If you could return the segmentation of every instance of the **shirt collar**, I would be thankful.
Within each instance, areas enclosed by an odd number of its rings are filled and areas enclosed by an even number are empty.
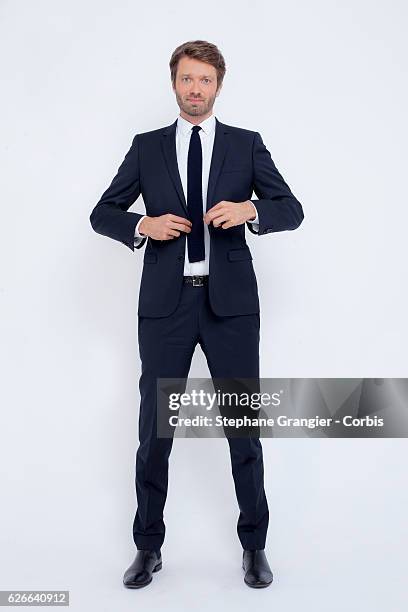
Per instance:
[[[177,119],[177,127],[181,132],[183,136],[187,136],[191,131],[194,126],[195,125],[185,119],[179,115]],[[215,129],[215,115],[211,114],[210,116],[199,124],[202,130],[206,134],[211,134]]]

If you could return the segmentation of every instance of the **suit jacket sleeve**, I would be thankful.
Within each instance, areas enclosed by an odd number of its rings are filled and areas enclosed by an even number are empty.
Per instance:
[[[259,133],[255,133],[253,145],[253,190],[259,199],[251,200],[257,210],[259,218],[259,231],[255,231],[254,227],[247,221],[247,226],[251,232],[260,235],[272,232],[296,229],[301,223],[304,217],[302,207],[300,203],[293,194],[276,167],[269,152],[265,146]]]
[[[90,220],[91,225],[95,232],[119,241],[129,247],[132,251],[136,248],[141,248],[146,241],[146,237],[135,245],[135,229],[138,222],[144,215],[133,212],[128,212],[129,207],[135,202],[141,193],[139,171],[139,145],[136,134],[131,146],[110,185],[103,194],[91,213]]]

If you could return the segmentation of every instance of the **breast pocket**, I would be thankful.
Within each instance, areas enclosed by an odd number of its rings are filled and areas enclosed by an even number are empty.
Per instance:
[[[251,171],[251,168],[247,165],[228,164],[223,167],[221,171],[221,174],[237,173],[241,173],[246,174]]]

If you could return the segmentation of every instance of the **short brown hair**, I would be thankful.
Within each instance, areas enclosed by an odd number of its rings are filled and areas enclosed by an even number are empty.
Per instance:
[[[175,49],[171,57],[170,62],[171,80],[174,87],[175,83],[178,64],[180,59],[184,56],[190,57],[209,64],[215,68],[217,73],[217,91],[222,84],[226,69],[225,61],[222,54],[216,45],[202,40],[196,40],[194,41],[189,41],[182,44]]]

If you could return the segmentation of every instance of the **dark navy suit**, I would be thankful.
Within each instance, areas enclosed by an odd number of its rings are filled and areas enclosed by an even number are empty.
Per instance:
[[[136,459],[136,487],[138,506],[133,526],[134,541],[138,549],[159,549],[163,542],[165,533],[163,514],[167,492],[168,460],[174,439],[157,437],[156,378],[187,378],[195,347],[200,343],[213,378],[259,378],[259,349],[260,313],[257,283],[250,250],[245,238],[245,224],[227,229],[216,228],[211,224],[209,228],[211,245],[208,284],[198,288],[183,282],[186,233],[182,232],[179,237],[164,241],[144,239],[136,248],[146,244],[138,307],[139,346],[142,368],[140,381],[139,446]],[[172,125],[134,136],[132,145],[112,182],[91,213],[91,225],[96,232],[119,241],[134,250],[135,226],[143,215],[127,211],[142,193],[147,216],[155,217],[169,212],[189,219],[189,214],[178,169],[175,142],[176,121]],[[259,231],[255,232],[250,223],[246,224],[249,230],[258,235],[296,229],[304,219],[302,207],[278,171],[259,133],[226,125],[217,120],[208,185],[207,210],[220,201],[242,202],[251,198],[254,191],[258,199],[252,199],[259,216]],[[244,549],[264,549],[269,516],[263,481],[263,458],[259,438],[228,438],[235,489],[240,510],[237,527],[238,535]]]

